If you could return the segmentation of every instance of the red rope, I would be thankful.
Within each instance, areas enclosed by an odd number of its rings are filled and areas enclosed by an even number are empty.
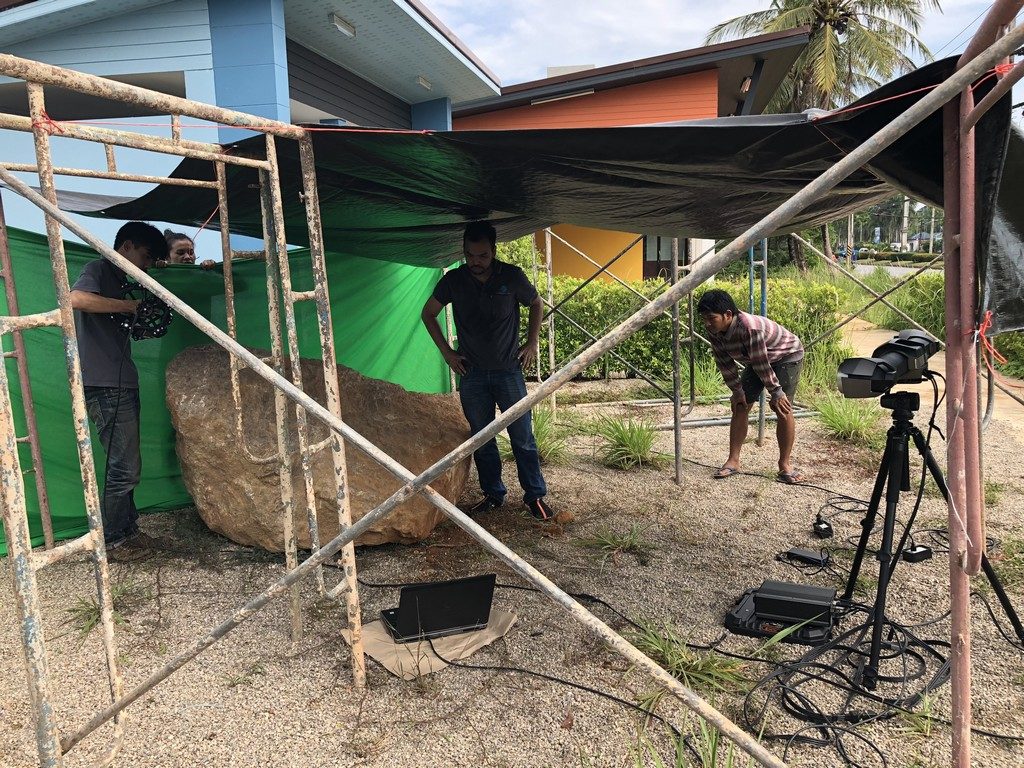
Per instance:
[[[859,111],[866,108],[934,89],[938,87],[938,83],[881,99],[851,106],[810,118],[812,122],[851,112]],[[991,77],[1004,75],[1013,68],[1013,64],[1002,64],[990,70],[974,84],[969,87],[973,90],[978,87]]]
[[[424,129],[397,129],[375,128],[362,128],[339,126],[305,126],[302,130],[314,132],[380,133],[411,134],[430,134],[436,131]],[[171,128],[172,123],[148,123],[117,121],[76,120],[65,121],[70,124],[100,126],[142,127]],[[180,124],[180,129],[218,129],[222,128],[253,131],[270,130],[276,126],[267,125],[245,126],[232,125],[209,122],[208,123]]]
[[[32,124],[33,128],[41,128],[51,135],[55,133],[64,133],[64,131],[59,124],[51,118],[44,109],[42,112],[42,119],[38,121],[33,120]]]
[[[992,311],[986,311],[984,318],[977,330],[981,346],[981,356],[993,380],[998,381],[1006,388],[1018,389],[1022,387],[1008,383],[992,364],[993,359],[1002,364],[1006,364],[1007,360],[996,348],[991,340],[987,337],[986,332],[992,325]]]
[[[213,209],[210,214],[204,222],[199,228],[196,232],[192,239],[193,243],[198,236],[206,227],[217,213],[219,209],[219,205]]]
[[[992,311],[988,309],[985,313],[983,320],[978,328],[978,332],[982,347],[983,355],[988,354],[997,361],[1002,364],[1006,364],[1007,360],[996,348],[991,340],[987,337],[986,332],[992,327]],[[986,357],[986,362],[991,370],[992,367]]]

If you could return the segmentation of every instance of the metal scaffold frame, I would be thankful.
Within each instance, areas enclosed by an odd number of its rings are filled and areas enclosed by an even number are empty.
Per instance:
[[[342,420],[336,378],[328,376],[335,360],[310,136],[304,129],[0,54],[0,73],[29,82],[32,119],[0,114],[0,126],[34,133],[41,195],[0,165],[0,180],[45,211],[59,309],[34,315],[0,317],[0,333],[57,325],[63,334],[90,530],[85,536],[40,554],[32,551],[28,533],[26,504],[5,369],[0,372],[0,469],[4,519],[21,619],[40,766],[61,766],[64,755],[106,722],[115,721],[115,735],[102,764],[112,761],[123,736],[123,710],[276,598],[291,593],[304,580],[413,495],[421,494],[492,553],[541,590],[630,663],[643,671],[763,766],[782,768],[784,762],[640,651],[428,485],[630,335],[679,302],[698,285],[780,227],[935,111],[946,109],[946,254],[948,402],[951,596],[953,603],[953,765],[962,768],[970,765],[969,575],[977,570],[985,540],[980,501],[975,344],[963,342],[976,322],[977,297],[973,248],[973,152],[960,153],[961,138],[970,142],[972,122],[992,101],[971,105],[970,85],[1024,44],[1024,27],[1005,30],[1024,0],[999,0],[974,38],[959,70],[833,166],[714,255],[696,261],[689,273],[555,372],[513,407],[418,475],[405,468]],[[289,449],[285,397],[304,413],[295,423],[301,436],[303,419],[314,418],[329,427],[338,488],[339,516],[347,510],[344,450],[353,446],[399,478],[403,487],[299,563],[289,552],[287,573],[181,651],[130,691],[124,693],[117,667],[106,558],[61,235],[63,225],[277,389],[278,450]],[[284,340],[276,338],[269,365],[160,285],[57,207],[43,101],[44,84],[152,107],[175,116],[171,140],[67,124],[64,135],[119,146],[128,146],[209,160],[223,168],[230,163],[259,169],[264,182],[268,272],[282,275],[291,378],[285,376]],[[35,572],[75,552],[90,552],[95,565],[112,702],[67,736],[59,734],[51,698]],[[274,138],[299,140],[316,289],[310,292],[293,292],[288,280],[274,145]],[[301,390],[294,330],[293,301],[316,299],[328,392],[326,407]],[[267,159],[231,157],[218,145],[181,139],[179,114],[266,133]],[[327,594],[348,593],[354,642],[359,638],[354,559],[346,560],[343,582]],[[361,654],[353,644],[353,674],[361,684]],[[227,231],[226,210],[220,226]]]
[[[729,425],[731,418],[687,418],[697,405],[695,387],[695,346],[698,341],[710,346],[709,340],[697,332],[694,325],[695,308],[692,290],[686,295],[687,317],[685,324],[688,334],[684,339],[680,332],[684,324],[680,317],[678,302],[662,313],[671,320],[672,348],[672,392],[665,390],[656,377],[614,351],[607,353],[626,369],[664,395],[664,399],[648,399],[593,403],[593,405],[674,406],[672,423],[655,425],[657,431],[673,431],[677,483],[681,483],[681,433],[682,429]],[[554,352],[555,322],[556,315],[581,332],[592,342],[599,338],[566,312],[565,304],[604,274],[647,304],[654,300],[611,271],[611,267],[643,239],[642,235],[635,238],[602,265],[581,249],[548,228],[544,230],[545,244],[545,259],[548,266],[548,285],[553,281],[551,241],[555,239],[598,269],[556,303],[551,292],[542,300],[547,308],[544,316],[549,342],[550,369],[555,370],[557,356]],[[761,314],[767,315],[768,284],[767,279],[767,238],[759,242],[760,256],[755,256],[756,247],[748,248],[748,312]],[[691,260],[688,249],[682,249],[679,244],[680,238],[671,238],[672,257],[669,262],[668,287],[678,282],[681,271],[688,272],[696,261],[709,255],[718,244]],[[765,393],[761,392],[757,415],[750,418],[757,424],[757,445],[763,445],[766,421],[778,418],[767,413]],[[688,402],[684,410],[682,402],[681,346],[686,343],[688,366]],[[793,417],[802,418],[815,415],[815,411],[796,404]],[[809,349],[830,335],[834,329],[805,346]],[[537,271],[535,258],[534,275],[536,281]],[[538,363],[538,381],[542,380]],[[755,283],[759,288],[759,294],[755,294]],[[551,408],[556,404],[552,397]]]

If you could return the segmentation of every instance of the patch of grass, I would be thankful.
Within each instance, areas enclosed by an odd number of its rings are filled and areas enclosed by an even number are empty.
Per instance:
[[[1006,588],[1012,589],[1024,586],[1024,539],[1006,539],[1001,543],[1000,551],[991,558],[993,565]]]
[[[226,676],[226,683],[229,688],[234,688],[243,685],[251,685],[254,681],[256,677],[265,675],[266,671],[262,664],[257,662],[244,669],[239,674]]]
[[[935,694],[927,693],[922,696],[919,708],[915,710],[898,710],[898,716],[903,724],[901,732],[926,738],[931,736],[935,723],[934,716]]]
[[[710,358],[699,358],[695,362],[693,388],[696,400],[701,403],[711,402],[722,396],[727,395],[729,391],[714,360]]]
[[[593,403],[617,402],[623,400],[633,399],[632,390],[618,391],[605,387],[568,392],[559,391],[557,395],[557,404],[566,406]]]
[[[632,635],[631,640],[636,647],[657,662],[671,674],[690,688],[716,693],[730,693],[746,692],[750,682],[746,676],[746,665],[739,660],[719,655],[713,652],[698,651],[691,649],[686,641],[670,626],[656,627],[652,625],[646,625]],[[653,709],[662,692],[658,690],[656,694],[646,697],[641,705]]]
[[[864,596],[874,597],[877,594],[878,582],[877,576],[859,574],[854,583],[854,593]]]
[[[614,564],[618,565],[620,556],[624,554],[632,554],[640,565],[648,565],[656,548],[654,544],[644,539],[642,531],[638,524],[633,524],[627,532],[621,533],[608,528],[599,529],[593,537],[579,540],[582,546],[600,551],[602,567],[610,558]]]
[[[631,752],[632,761],[635,768],[713,768],[748,768],[754,764],[752,758],[745,757],[735,744],[725,739],[718,730],[701,719],[698,728],[689,734],[673,739],[671,748],[672,752],[667,760],[661,756],[654,744],[643,737]]]
[[[135,581],[112,584],[110,588],[114,625],[124,625],[128,623],[127,615],[141,602],[151,597],[149,590]],[[70,623],[78,633],[80,641],[84,641],[87,636],[101,622],[101,607],[96,597],[91,596],[87,598],[79,597],[74,605],[66,610],[69,616],[65,623]]]
[[[798,398],[802,400],[814,400],[822,396],[837,393],[837,373],[840,363],[844,360],[855,355],[854,350],[845,344],[840,344],[828,348],[816,347],[810,350],[805,357],[798,387]]]
[[[814,406],[819,413],[819,419],[826,429],[834,437],[858,445],[878,450],[884,444],[885,432],[881,425],[881,409],[875,400],[861,400],[845,398],[837,393],[820,396],[814,401]]]
[[[743,759],[738,749],[734,743],[724,739],[719,731],[704,720],[700,719],[698,728],[691,741],[699,756],[699,760],[694,763],[695,768],[738,768],[742,765],[749,766],[753,764],[752,758]]]
[[[547,407],[536,407],[532,413],[532,426],[541,464],[564,464],[569,459],[569,452],[567,442],[567,430],[556,421],[555,414]],[[506,434],[500,433],[497,438],[501,458],[506,461],[514,460],[510,441]]]
[[[994,506],[998,504],[1002,493],[1006,488],[1005,484],[989,480],[984,480],[984,499],[986,506]]]
[[[656,434],[653,424],[645,419],[617,418],[608,416],[598,419],[594,426],[595,432],[603,442],[597,450],[604,465],[625,470],[644,465],[659,466],[665,461],[665,456],[653,449]]]

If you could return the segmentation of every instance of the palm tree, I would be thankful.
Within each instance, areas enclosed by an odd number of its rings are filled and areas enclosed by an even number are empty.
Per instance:
[[[707,36],[706,44],[733,38],[805,27],[811,28],[808,46],[795,63],[768,108],[768,112],[797,112],[810,108],[833,109],[915,67],[912,55],[928,61],[931,53],[917,35],[925,10],[941,11],[939,0],[771,0],[770,8],[728,20],[714,27]]]
[[[809,108],[834,109],[856,99],[858,95],[914,68],[913,55],[929,61],[931,53],[917,35],[925,10],[941,11],[938,0],[772,0],[768,9],[733,18],[714,27],[707,36],[706,45],[732,38],[780,31],[807,26],[810,30],[808,46],[795,63],[767,107],[767,112],[799,112]],[[822,226],[822,236],[826,254],[831,258],[831,245],[827,226]],[[792,254],[799,267],[805,269],[802,254],[798,248]]]

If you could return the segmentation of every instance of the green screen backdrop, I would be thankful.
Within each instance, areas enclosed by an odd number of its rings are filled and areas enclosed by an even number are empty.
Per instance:
[[[442,270],[328,253],[328,274],[338,362],[367,376],[393,382],[413,391],[434,393],[449,391],[448,370],[419,320],[420,312]],[[55,538],[62,539],[80,535],[87,530],[80,470],[77,457],[63,347],[57,329],[45,328],[24,332]],[[138,508],[149,511],[182,507],[191,501],[182,481],[174,444],[175,438],[165,400],[165,369],[170,360],[187,347],[213,343],[183,318],[176,317],[165,337],[131,343],[140,378],[143,472],[135,497]],[[9,227],[8,234],[21,314],[51,310],[57,306],[46,237]],[[245,346],[268,349],[270,345],[264,262],[243,261],[233,264],[238,338]],[[222,271],[181,265],[151,271],[151,275],[220,328],[227,329]],[[296,306],[301,356],[320,358],[315,308],[310,301]],[[289,252],[292,277],[296,291],[313,288],[308,249]],[[18,436],[26,434],[16,362],[9,358],[6,363]],[[86,246],[65,242],[68,269],[72,285],[86,263],[98,256]],[[24,475],[33,544],[43,543],[34,477]],[[105,458],[94,433],[94,458],[101,483]],[[29,446],[20,446],[22,471],[32,468]],[[3,350],[13,350],[13,338],[3,336]],[[6,315],[6,300],[0,294],[0,302]],[[6,544],[0,537],[0,552],[6,552]]]

